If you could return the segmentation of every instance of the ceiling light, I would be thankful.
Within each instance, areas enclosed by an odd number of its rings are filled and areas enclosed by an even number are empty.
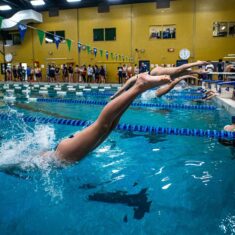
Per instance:
[[[1,7],[0,5],[0,10],[3,11],[11,10],[12,9],[11,6],[7,5],[2,5]]]
[[[82,0],[67,0],[67,2],[71,3],[76,2],[80,2]]]
[[[45,5],[45,4],[44,0],[33,0],[29,2],[34,6],[40,6]]]

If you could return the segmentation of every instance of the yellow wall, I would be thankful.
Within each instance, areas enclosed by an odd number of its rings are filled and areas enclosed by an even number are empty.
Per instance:
[[[62,64],[69,61],[81,64],[106,64],[108,73],[108,82],[116,82],[116,69],[119,63],[110,59],[107,61],[105,57],[105,51],[102,58],[98,54],[96,59],[94,55],[89,55],[83,50],[79,55],[76,42],[80,41],[95,47],[121,54],[128,56],[133,56],[136,63],[140,59],[150,60],[152,64],[173,63],[177,60],[180,49],[187,48],[192,52],[192,56],[190,60],[217,60],[225,56],[229,53],[235,53],[234,48],[235,38],[212,38],[212,26],[214,21],[235,21],[235,0],[228,0],[224,1],[218,0],[179,0],[171,2],[171,8],[163,10],[156,9],[155,3],[112,6],[109,13],[97,13],[97,8],[76,9],[68,10],[61,10],[59,17],[49,17],[47,12],[42,13],[44,22],[34,26],[46,31],[61,30],[65,30],[67,38],[74,40],[71,51],[69,52],[66,44],[61,44],[58,51],[53,44],[46,44],[40,45],[36,31],[29,30],[22,45],[8,48],[5,51],[15,54],[13,63],[24,62],[31,64],[33,60],[45,65],[49,62],[54,62],[58,64]],[[160,40],[149,40],[149,25],[176,24],[176,39]],[[116,41],[108,42],[93,42],[93,28],[104,28],[106,27],[116,27],[117,37]],[[145,49],[145,53],[136,53],[135,48],[140,49]],[[51,58],[68,58],[65,60],[47,60]],[[167,48],[174,48],[175,52],[167,52]]]

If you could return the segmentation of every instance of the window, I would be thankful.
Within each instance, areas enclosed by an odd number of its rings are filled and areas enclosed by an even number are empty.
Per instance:
[[[149,38],[152,39],[175,39],[176,37],[176,25],[154,25],[149,27]]]
[[[228,29],[229,31],[228,32],[229,36],[235,36],[235,22],[229,22]]]
[[[100,28],[101,29],[93,29],[93,41],[104,41],[104,29]]]
[[[116,28],[105,28],[105,40],[108,41],[112,41],[116,40]]]
[[[48,43],[55,43],[54,36],[55,35],[59,36],[60,38],[61,36],[61,40],[60,43],[65,43],[65,31],[48,31],[47,33],[46,31],[45,38],[45,42]]]
[[[20,45],[21,43],[20,35],[18,31],[13,31],[9,32],[5,31],[2,31],[1,40],[4,40],[5,41],[5,45],[9,46],[16,45]]]
[[[112,41],[116,40],[116,28],[96,28],[98,29],[93,29],[93,41]]]
[[[213,37],[226,37],[228,33],[227,30],[228,32],[228,23],[226,22],[214,22],[213,27]]]
[[[21,44],[21,40],[20,35],[19,33],[14,33],[16,34],[12,34],[12,37],[13,45],[20,45]]]

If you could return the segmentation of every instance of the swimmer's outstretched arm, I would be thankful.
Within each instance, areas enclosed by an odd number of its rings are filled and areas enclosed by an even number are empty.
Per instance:
[[[156,92],[156,96],[159,97],[163,96],[164,95],[170,91],[181,81],[187,78],[192,78],[196,79],[198,78],[193,76],[187,75],[183,76],[177,78],[169,84],[164,86],[164,87],[159,88]]]
[[[205,98],[204,100],[209,100],[216,96],[215,92],[214,94],[213,92],[212,94]]]
[[[75,134],[73,138],[66,139],[60,142],[56,150],[56,156],[61,160],[72,162],[81,160],[85,156],[91,151],[104,141],[108,135],[116,126],[121,116],[137,96],[143,92],[151,88],[157,87],[170,82],[170,76],[152,76],[145,74],[140,74],[135,84],[127,91],[113,100],[108,103],[104,108],[96,121],[91,125],[79,133]]]

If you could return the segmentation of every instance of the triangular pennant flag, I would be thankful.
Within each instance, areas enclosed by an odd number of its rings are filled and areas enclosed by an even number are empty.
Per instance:
[[[119,60],[121,60],[121,55],[119,55]]]
[[[0,16],[0,30],[2,27],[3,17]]]
[[[37,29],[37,31],[40,43],[42,45],[44,39],[45,33],[44,31]]]
[[[106,51],[106,58],[107,60],[109,56],[109,52],[107,51]]]
[[[93,50],[94,52],[95,58],[97,54],[97,48],[94,48]]]
[[[78,42],[78,52],[80,53],[81,52],[81,48],[82,46],[80,42]]]
[[[56,35],[54,35],[54,39],[56,46],[57,50],[58,49],[60,42],[60,37]]]
[[[100,50],[100,55],[102,58],[103,54],[103,50]]]
[[[70,39],[66,39],[66,42],[69,50],[70,52],[71,46],[72,41]]]
[[[111,51],[111,57],[113,60],[113,53]]]
[[[85,46],[87,47],[87,53],[90,54],[91,50],[91,49],[89,45]]]
[[[118,54],[116,54],[115,56],[116,62],[118,59]]]
[[[123,63],[125,59],[124,55],[123,54],[122,57]]]
[[[27,30],[27,26],[22,24],[20,24],[19,23],[18,28],[20,35],[21,41],[23,41],[25,36],[25,34]]]

